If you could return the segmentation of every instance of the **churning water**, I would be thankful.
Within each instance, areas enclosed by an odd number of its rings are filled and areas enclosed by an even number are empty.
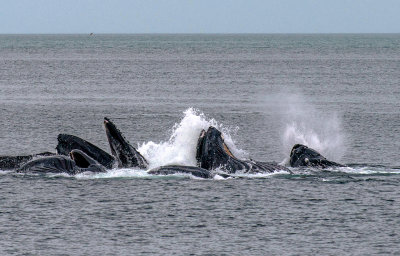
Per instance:
[[[68,133],[79,136],[109,151],[102,123],[104,116],[111,118],[130,141],[149,161],[151,167],[169,164],[195,165],[195,148],[200,131],[212,125],[219,128],[233,153],[240,158],[287,163],[290,150],[295,143],[302,143],[316,149],[329,159],[349,166],[332,170],[292,169],[293,173],[245,175],[232,179],[201,180],[187,175],[153,176],[142,170],[116,169],[100,174],[83,173],[76,176],[60,175],[24,175],[0,170],[0,255],[93,255],[181,254],[272,255],[354,255],[399,254],[400,227],[400,135],[400,35],[382,35],[57,35],[0,35],[0,81],[1,155],[21,155],[55,150],[57,134]]]

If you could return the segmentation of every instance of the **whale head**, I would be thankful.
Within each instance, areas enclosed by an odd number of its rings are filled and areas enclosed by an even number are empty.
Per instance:
[[[209,170],[223,171],[229,173],[235,173],[238,171],[248,173],[270,173],[278,170],[282,170],[290,172],[288,169],[273,162],[262,162],[251,160],[245,160],[239,159],[234,155],[225,142],[223,134],[219,130],[212,126],[210,126],[207,131],[203,130],[201,132],[198,140],[196,156],[197,164],[200,167]]]
[[[290,154],[290,166],[293,167],[319,167],[324,168],[336,166],[339,167],[344,165],[342,165],[328,160],[323,156],[315,150],[304,145],[301,144],[297,144],[293,146],[293,147]]]
[[[106,132],[107,137],[110,147],[112,155],[117,159],[118,163],[118,167],[123,168],[137,167],[143,169],[147,168],[148,164],[146,160],[129,142],[122,134],[112,121],[106,117],[104,119],[104,125]]]
[[[237,159],[232,153],[227,145],[225,144],[224,139],[222,134],[219,130],[212,126],[210,126],[207,131],[202,130],[199,137],[197,145],[196,159],[199,167],[206,169],[214,169],[227,164],[230,159]]]

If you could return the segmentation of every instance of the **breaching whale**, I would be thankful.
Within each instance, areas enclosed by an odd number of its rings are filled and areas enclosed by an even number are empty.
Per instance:
[[[106,132],[107,137],[110,147],[112,155],[114,156],[118,163],[118,168],[126,168],[137,167],[141,169],[145,169],[149,166],[146,160],[125,138],[119,130],[115,125],[109,118],[105,117],[104,120],[104,125]]]
[[[41,153],[29,155],[13,156],[0,156],[0,170],[14,170],[21,167],[22,166],[33,159],[42,157],[47,156],[55,155],[55,153],[47,152],[43,152]]]
[[[196,158],[199,167],[209,170],[219,169],[225,171],[229,174],[239,172],[248,173],[252,174],[257,173],[269,173],[277,171],[286,171],[290,172],[290,170],[285,167],[272,162],[262,162],[250,160],[241,160],[234,156],[231,151],[225,143],[222,135],[220,131],[211,125],[207,131],[202,130],[198,140]]]
[[[66,173],[72,175],[88,171],[95,172],[104,172],[106,171],[105,167],[100,164],[96,161],[80,150],[74,149],[69,153],[69,157],[62,155],[57,155],[44,157],[40,158],[30,161],[21,167],[17,169],[17,172],[21,172],[25,173],[29,172],[38,173]]]
[[[90,157],[98,162],[108,169],[113,168],[116,161],[114,157],[98,147],[87,141],[76,136],[67,134],[59,134],[57,140],[58,140],[58,144],[56,148],[58,154],[67,156],[72,150],[77,149],[82,151]]]
[[[319,153],[313,149],[301,144],[297,144],[293,146],[293,147],[290,154],[290,166],[293,167],[317,167],[321,168],[334,167],[343,167],[344,165],[331,161],[328,160]]]

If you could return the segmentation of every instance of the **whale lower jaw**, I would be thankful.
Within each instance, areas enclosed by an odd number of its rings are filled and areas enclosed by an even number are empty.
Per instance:
[[[148,166],[146,159],[134,148],[115,125],[109,118],[105,117],[104,120],[104,125],[111,152],[113,156],[117,159],[118,163],[118,167],[123,168],[134,168],[136,167],[142,169],[146,169]]]

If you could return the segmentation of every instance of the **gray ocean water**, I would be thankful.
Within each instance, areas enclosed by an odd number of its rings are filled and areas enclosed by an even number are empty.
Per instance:
[[[70,133],[81,137],[109,151],[102,121],[105,116],[111,118],[126,136],[149,160],[152,166],[171,163],[193,164],[193,152],[199,129],[213,124],[223,130],[235,154],[240,157],[285,164],[294,143],[306,144],[316,149],[328,158],[350,166],[338,170],[292,169],[294,174],[280,173],[273,175],[245,176],[235,179],[204,180],[186,176],[151,176],[140,170],[112,170],[105,174],[61,175],[23,175],[0,170],[0,255],[318,255],[400,255],[400,34],[395,34],[332,35],[0,35],[0,155],[21,155],[55,150],[58,133]]]

